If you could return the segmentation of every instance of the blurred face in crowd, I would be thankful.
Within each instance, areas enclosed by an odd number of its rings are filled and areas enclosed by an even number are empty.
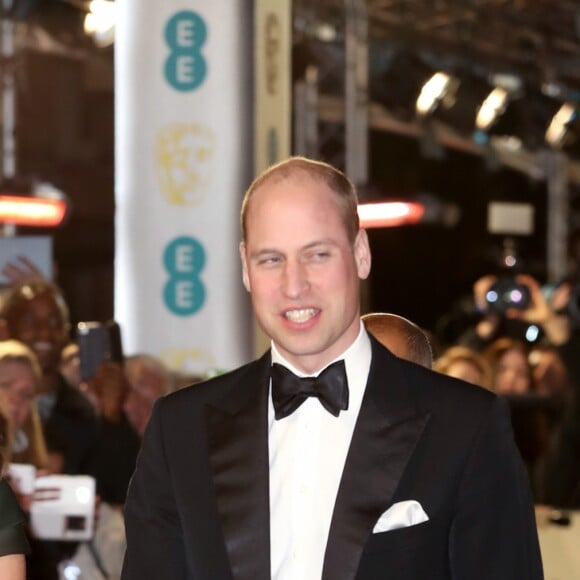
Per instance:
[[[353,243],[349,237],[337,196],[326,183],[302,171],[284,179],[266,181],[260,185],[249,202],[246,218],[246,239],[240,246],[244,283],[251,296],[256,318],[262,328],[289,362],[305,372],[315,372],[341,354],[356,338],[360,329],[359,308],[359,280],[367,277],[370,270],[370,253],[366,232],[359,230]]]
[[[449,376],[469,382],[476,385],[483,385],[485,382],[480,370],[472,363],[468,360],[464,359],[459,359],[451,364],[448,368],[445,374]]]
[[[29,414],[33,403],[37,388],[37,378],[30,366],[23,362],[9,361],[2,361],[0,364],[0,403],[3,410],[10,420],[14,429],[21,429]]]
[[[521,394],[530,390],[531,382],[531,376],[530,369],[526,355],[518,349],[508,349],[498,360],[494,378],[494,390],[500,394]]]
[[[27,301],[20,301],[13,309],[7,317],[8,326],[11,337],[21,341],[31,348],[37,356],[44,375],[51,374],[57,371],[60,363],[61,352],[67,342],[68,325],[53,295],[49,292],[44,292]]]
[[[136,362],[134,363],[127,363],[125,369],[127,378],[129,382],[129,389],[124,408],[127,417],[137,432],[142,436],[151,414],[154,403],[165,391],[164,377],[161,376],[153,370],[142,364]]]
[[[61,355],[60,370],[61,373],[71,385],[78,387],[81,385],[82,380],[80,370],[80,364],[79,349],[77,343],[71,343],[64,348]]]
[[[530,362],[532,366],[534,379],[536,387],[536,391],[540,394],[548,396],[560,396],[566,393],[568,389],[568,381],[567,372],[563,362],[556,351],[549,349],[547,350],[536,350],[530,353]]]

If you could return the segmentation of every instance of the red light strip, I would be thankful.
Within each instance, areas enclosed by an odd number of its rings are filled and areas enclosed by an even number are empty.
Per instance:
[[[358,211],[361,227],[366,228],[384,228],[405,225],[415,224],[421,221],[425,212],[425,208],[423,204],[415,202],[392,201],[388,202],[361,204],[358,207]]]
[[[63,220],[65,216],[67,208],[66,201],[41,198],[31,198],[8,195],[0,195],[0,222],[10,223],[15,225],[36,226],[42,226],[47,227],[59,225]]]

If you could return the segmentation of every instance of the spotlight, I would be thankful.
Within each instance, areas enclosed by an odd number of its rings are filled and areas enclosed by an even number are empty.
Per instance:
[[[476,120],[476,128],[481,131],[487,132],[500,116],[503,115],[507,108],[509,101],[509,95],[508,91],[500,87],[495,87],[487,96],[481,105],[477,113]]]
[[[393,227],[412,224],[420,222],[424,214],[425,210],[423,204],[410,202],[398,201],[361,204],[358,207],[358,213],[362,228],[378,228]]]
[[[576,106],[568,102],[561,106],[552,119],[545,134],[546,142],[554,148],[562,148],[569,134],[569,129],[572,122],[578,119],[578,111]]]
[[[84,21],[84,30],[86,34],[92,37],[96,45],[102,48],[112,45],[114,41],[114,31],[116,16],[116,8],[114,0],[92,0],[89,5],[89,10],[86,15]]]
[[[456,225],[460,218],[460,213],[457,206],[445,203],[428,193],[415,195],[413,200],[396,200],[358,204],[358,212],[361,228],[379,228],[396,227],[417,224],[436,224],[451,228]]]
[[[426,117],[434,112],[435,110],[442,101],[454,101],[456,92],[459,86],[459,80],[456,78],[444,72],[437,72],[424,84],[418,97],[416,103],[416,112],[419,117]]]
[[[68,204],[65,194],[48,183],[39,183],[32,186],[23,188],[21,184],[5,181],[0,188],[0,223],[9,224],[13,226],[56,227],[63,223],[68,213]]]

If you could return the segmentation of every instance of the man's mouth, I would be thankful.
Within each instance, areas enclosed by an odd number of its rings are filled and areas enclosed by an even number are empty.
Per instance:
[[[298,309],[288,310],[284,312],[285,318],[290,321],[296,323],[303,323],[307,321],[319,313],[320,311],[319,309],[311,308],[305,308],[303,309]]]

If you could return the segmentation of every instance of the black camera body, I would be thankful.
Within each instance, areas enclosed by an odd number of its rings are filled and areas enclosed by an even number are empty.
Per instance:
[[[503,314],[509,309],[524,310],[529,307],[531,300],[531,296],[530,289],[524,284],[520,283],[512,276],[505,276],[498,279],[490,288],[486,294],[486,301],[490,309]]]

